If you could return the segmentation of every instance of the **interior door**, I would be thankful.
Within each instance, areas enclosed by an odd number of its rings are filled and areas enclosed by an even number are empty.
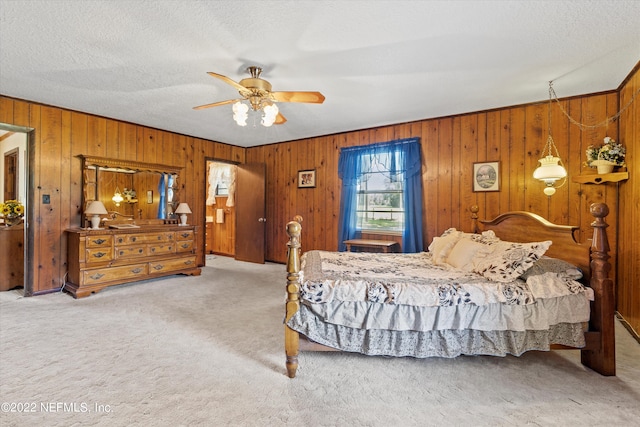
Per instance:
[[[4,163],[4,200],[14,200],[18,199],[18,151],[16,149],[5,154]]]
[[[265,164],[243,164],[237,166],[235,199],[236,215],[236,233],[235,256],[237,260],[259,263],[265,263],[265,233],[266,229],[265,200],[265,174],[266,168]]]

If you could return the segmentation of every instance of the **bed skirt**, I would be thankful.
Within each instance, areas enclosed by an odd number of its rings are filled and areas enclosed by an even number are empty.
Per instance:
[[[453,329],[430,331],[367,329],[359,329],[325,322],[308,307],[303,304],[287,323],[290,328],[304,335],[312,341],[343,351],[354,352],[370,355],[425,358],[430,357],[440,357],[451,358],[463,355],[483,355],[504,356],[508,354],[519,356],[525,352],[533,350],[548,351],[553,343],[579,348],[585,347],[585,341],[582,323],[560,323],[543,330],[508,331],[458,330]]]

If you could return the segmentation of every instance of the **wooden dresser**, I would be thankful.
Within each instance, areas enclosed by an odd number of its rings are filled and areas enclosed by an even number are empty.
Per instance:
[[[0,223],[0,291],[5,291],[17,287],[22,287],[24,280],[24,223],[18,225],[7,227]]]
[[[119,284],[175,274],[199,275],[202,271],[197,265],[195,249],[197,226],[151,225],[127,229],[106,229],[96,230],[76,228],[66,230],[68,237],[68,280],[63,289],[77,298],[85,297],[106,287]]]

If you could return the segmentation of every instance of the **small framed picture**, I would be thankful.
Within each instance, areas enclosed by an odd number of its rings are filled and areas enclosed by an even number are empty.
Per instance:
[[[147,193],[147,204],[152,204],[153,202],[153,192],[152,190],[148,190]]]
[[[482,192],[499,191],[500,189],[499,161],[492,161],[490,162],[477,162],[473,163],[473,192]]]
[[[315,169],[313,170],[302,170],[298,172],[298,188],[312,188],[316,187],[316,173]]]

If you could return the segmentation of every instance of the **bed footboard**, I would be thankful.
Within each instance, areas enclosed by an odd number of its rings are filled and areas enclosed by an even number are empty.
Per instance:
[[[302,217],[296,217],[294,221],[289,222],[286,226],[287,233],[289,237],[286,268],[287,274],[286,297],[285,330],[285,346],[287,374],[291,378],[295,377],[298,366],[299,340],[299,333],[290,328],[286,324],[295,313],[299,310],[300,306],[299,294],[300,288],[299,278],[301,243],[300,245],[301,227],[300,222],[302,221]]]

